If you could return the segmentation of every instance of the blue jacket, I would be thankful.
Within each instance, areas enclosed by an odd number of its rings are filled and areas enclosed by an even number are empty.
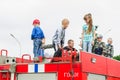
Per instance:
[[[41,39],[45,38],[44,34],[41,28],[39,27],[34,27],[32,31],[31,37],[32,41],[34,39]]]

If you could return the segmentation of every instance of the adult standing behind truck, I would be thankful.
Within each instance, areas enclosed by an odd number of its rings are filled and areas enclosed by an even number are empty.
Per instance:
[[[68,45],[63,48],[63,50],[67,51],[69,55],[70,53],[71,55],[71,51],[73,51],[77,52],[77,49],[74,48],[74,40],[70,39],[69,41],[68,39]],[[62,48],[60,51],[60,49],[56,51],[54,55],[54,57],[62,57]],[[79,61],[79,54],[75,54],[77,55],[74,57],[75,56],[72,57],[74,60],[75,57],[77,61]]]

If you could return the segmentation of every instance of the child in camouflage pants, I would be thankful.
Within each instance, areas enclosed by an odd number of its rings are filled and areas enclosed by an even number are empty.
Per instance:
[[[105,56],[111,58],[113,57],[114,52],[114,48],[112,44],[113,40],[112,42],[112,38],[108,38],[108,42],[107,40],[108,44],[106,46],[106,52]]]

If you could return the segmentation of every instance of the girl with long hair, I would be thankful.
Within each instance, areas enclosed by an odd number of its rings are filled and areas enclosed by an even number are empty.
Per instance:
[[[92,51],[92,45],[94,45],[95,33],[95,27],[93,26],[92,15],[89,13],[85,15],[84,18],[86,24],[83,26],[82,37],[82,45],[83,51],[85,51],[91,53]]]

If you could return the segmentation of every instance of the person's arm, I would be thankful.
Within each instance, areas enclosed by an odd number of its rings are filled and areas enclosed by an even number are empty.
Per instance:
[[[62,48],[64,46],[65,40],[65,35],[64,33],[64,37],[62,41]]]
[[[83,42],[84,36],[84,30],[82,30],[82,37],[81,38]]]
[[[45,44],[45,38],[42,39],[42,44]]]
[[[113,57],[114,53],[114,47],[112,45],[111,53],[111,57]]]
[[[93,36],[92,45],[94,46],[95,41],[96,37],[96,33],[94,25],[92,30],[93,32]]]
[[[96,38],[96,35],[95,26],[93,29],[93,40],[97,39]]]
[[[96,35],[94,34],[96,34],[94,30],[93,35],[92,45],[94,46],[95,42]]]
[[[45,44],[45,37],[43,31],[41,30],[42,35],[41,33],[42,39],[42,44]]]
[[[82,48],[84,36],[85,30],[84,32],[84,27],[83,27],[81,35],[81,39],[80,46]]]
[[[35,37],[36,30],[37,29],[33,28],[31,36],[31,40],[33,40]]]
[[[103,50],[102,54],[103,56],[106,52],[106,46],[104,42],[102,43],[103,45]]]
[[[57,37],[57,42],[58,48],[62,49],[60,48],[62,48],[61,44],[61,40],[62,30],[61,29],[57,29],[57,33],[56,31]]]

